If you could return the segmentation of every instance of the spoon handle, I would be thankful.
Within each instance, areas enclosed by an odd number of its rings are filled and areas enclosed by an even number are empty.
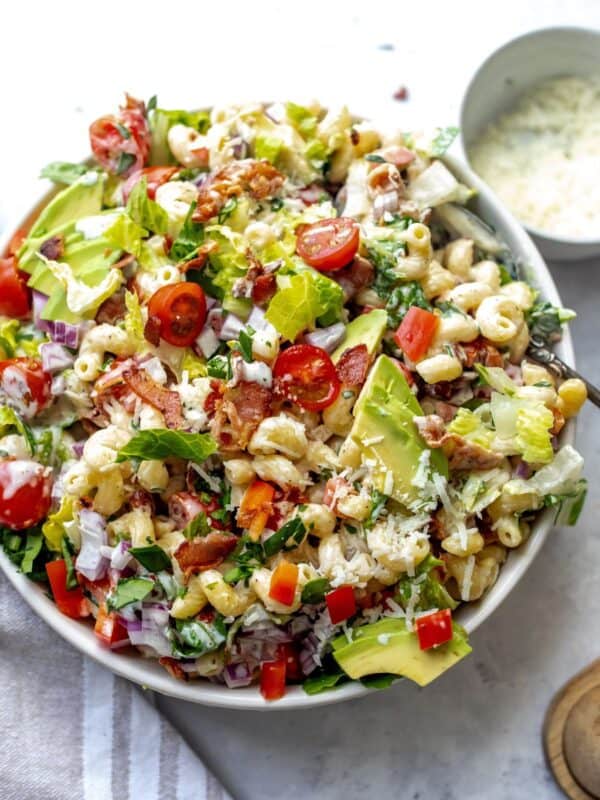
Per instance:
[[[581,380],[585,383],[587,389],[588,397],[596,406],[600,407],[600,389],[590,382],[560,359],[556,354],[547,347],[543,341],[533,338],[531,341],[526,354],[533,360],[543,365],[560,378],[577,378]]]

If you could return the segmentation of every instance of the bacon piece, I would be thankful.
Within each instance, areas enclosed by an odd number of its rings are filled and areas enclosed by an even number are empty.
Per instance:
[[[133,263],[136,259],[134,255],[129,253],[125,253],[121,258],[112,265],[112,268],[115,268],[123,270],[128,266]]]
[[[187,681],[189,680],[189,676],[181,666],[177,660],[170,657],[161,657],[159,660],[159,664],[161,664],[173,678],[180,680]]]
[[[340,270],[336,271],[334,275],[335,279],[341,286],[344,291],[346,301],[352,298],[362,289],[368,286],[372,283],[374,277],[375,271],[371,262],[361,256],[355,256],[350,265]]]
[[[199,246],[196,256],[188,261],[186,261],[179,263],[179,269],[184,273],[191,269],[200,270],[204,267],[210,254],[217,251],[219,247],[218,241],[210,240]]]
[[[284,177],[275,167],[265,160],[245,159],[245,160],[232,162],[219,170],[205,181],[200,188],[197,203],[197,207],[192,217],[194,222],[205,222],[218,214],[229,199],[245,193],[258,200],[274,195],[283,185]]]
[[[236,536],[218,532],[212,532],[205,536],[181,543],[174,554],[177,561],[186,578],[193,574],[219,566],[235,548],[239,541]]]
[[[123,319],[126,313],[125,294],[125,289],[120,289],[104,301],[100,306],[96,314],[95,319],[96,323],[100,324],[105,323],[113,325],[117,322]]]
[[[461,353],[461,359],[466,367],[471,368],[476,363],[480,363],[487,367],[504,367],[504,361],[503,357],[496,347],[489,342],[483,337],[480,336],[470,343],[461,345],[464,356]]]
[[[220,442],[223,449],[244,449],[261,421],[271,413],[272,394],[270,390],[253,382],[241,381],[234,387],[228,387],[225,391],[221,405],[219,406],[211,423],[211,428],[213,435]]]
[[[129,498],[129,502],[132,508],[141,508],[147,510],[154,516],[155,511],[155,507],[153,495],[145,489],[136,489]]]
[[[64,238],[61,234],[50,238],[43,242],[40,248],[40,253],[48,259],[56,261],[64,255]]]
[[[449,460],[450,468],[456,470],[484,470],[491,469],[501,464],[503,460],[502,455],[486,449],[475,443],[469,441],[457,434],[447,432],[442,418],[435,414],[424,416],[415,416],[414,421],[420,434],[429,447],[436,449],[442,448]]]
[[[181,401],[178,393],[168,389],[154,381],[146,371],[136,366],[126,370],[123,374],[124,381],[136,395],[163,413],[167,427],[173,429],[181,428],[186,424],[182,414]]]
[[[277,288],[275,275],[273,273],[260,275],[255,280],[252,289],[252,298],[256,304],[261,305],[265,304],[272,298],[275,293]]]
[[[383,158],[387,161],[395,165],[398,169],[402,170],[412,163],[416,156],[414,152],[402,146],[396,145],[391,145],[384,148],[380,151]]]
[[[159,317],[155,316],[149,316],[144,328],[144,338],[154,346],[158,347],[160,343],[160,339],[161,321]]]
[[[328,194],[326,190],[323,186],[316,183],[314,183],[300,189],[298,193],[300,198],[305,205],[309,206],[319,202],[324,195],[327,196]]]
[[[365,344],[360,344],[345,350],[336,366],[336,370],[341,383],[345,386],[360,386],[365,382],[369,367],[370,359],[368,350]]]
[[[171,495],[168,502],[169,516],[175,522],[177,529],[183,529],[188,524],[204,510],[204,506],[201,502],[198,496],[190,492],[180,491]]]

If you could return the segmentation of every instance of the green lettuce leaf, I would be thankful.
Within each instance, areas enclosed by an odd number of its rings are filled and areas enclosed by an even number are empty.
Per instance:
[[[135,578],[121,579],[116,586],[107,597],[107,605],[110,610],[117,610],[129,604],[143,600],[153,589],[155,585],[154,581],[146,578]]]
[[[138,433],[119,451],[116,461],[121,462],[129,459],[144,460],[150,460],[163,459],[173,455],[199,464],[203,462],[217,450],[217,445],[210,435],[163,429],[149,429]]]
[[[126,291],[125,296],[125,303],[127,310],[124,320],[124,328],[134,340],[138,342],[141,348],[147,344],[144,336],[144,322],[141,310],[139,299],[135,292]]]
[[[434,157],[440,157],[444,155],[456,138],[459,132],[459,128],[452,126],[442,128],[438,128],[437,133],[431,144],[430,154]]]
[[[192,203],[189,210],[184,223],[177,237],[171,247],[169,254],[172,259],[179,262],[189,260],[197,255],[199,246],[204,242],[204,226],[200,223],[196,223],[191,219],[196,207],[196,203]]]
[[[75,183],[81,176],[90,171],[90,167],[84,164],[79,163],[57,162],[51,162],[41,170],[40,177],[49,179],[55,183],[69,185]]]
[[[494,435],[493,431],[486,427],[480,415],[465,408],[460,408],[452,421],[448,424],[447,429],[450,433],[458,434],[464,438],[485,448],[490,449],[493,441]]]
[[[278,275],[277,281],[278,289],[269,304],[266,314],[266,318],[284,338],[294,341],[301,331],[312,328],[317,320],[323,325],[333,324],[339,317],[343,303],[343,291],[337,283],[309,268],[301,269],[294,275]]]
[[[147,235],[147,231],[133,220],[128,214],[120,214],[109,228],[104,232],[103,236],[113,245],[135,256],[136,258],[140,256],[142,248],[142,241]]]
[[[399,326],[410,307],[415,306],[427,310],[431,310],[432,306],[425,297],[421,284],[416,281],[411,281],[393,288],[386,305],[386,309],[388,316],[388,326],[395,329]]]
[[[525,461],[532,463],[546,464],[551,462],[554,456],[552,445],[552,435],[550,431],[554,424],[554,417],[551,411],[541,403],[523,405],[518,409],[516,419],[516,433],[515,444]]]
[[[198,619],[186,620],[176,620],[175,627],[170,629],[169,633],[171,640],[173,655],[182,658],[196,658],[206,653],[215,651],[226,641],[227,629],[222,616],[218,615],[212,624]]]
[[[538,301],[526,314],[526,320],[532,337],[539,338],[546,342],[551,342],[560,340],[562,333],[562,326],[576,317],[576,313],[570,309],[565,309],[557,307],[546,301]]]
[[[5,406],[0,406],[0,436],[4,436],[10,428],[15,428],[16,432],[22,436],[25,440],[29,450],[32,455],[35,451],[35,440],[31,429],[12,408]]]
[[[147,180],[145,175],[134,187],[129,196],[126,208],[127,212],[133,221],[141,227],[150,231],[156,234],[163,235],[167,233],[169,222],[167,212],[156,202],[148,197],[147,190]]]
[[[134,556],[139,563],[150,572],[156,573],[171,568],[171,563],[170,558],[162,548],[155,544],[136,547],[128,549],[129,554]]]

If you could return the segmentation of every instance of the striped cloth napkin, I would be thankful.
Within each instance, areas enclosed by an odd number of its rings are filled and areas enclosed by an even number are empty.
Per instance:
[[[36,616],[0,571],[0,683],[2,695],[0,703],[0,797],[4,800],[169,800],[232,800],[178,733],[152,706],[152,697],[75,651]]]

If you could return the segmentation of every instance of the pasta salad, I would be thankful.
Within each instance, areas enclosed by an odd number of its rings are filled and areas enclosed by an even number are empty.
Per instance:
[[[41,173],[60,187],[33,220],[15,234],[0,265],[0,541],[8,557],[34,581],[46,583],[60,612],[93,623],[100,647],[133,648],[161,663],[176,679],[205,679],[233,689],[258,683],[265,700],[278,699],[292,683],[313,694],[354,679],[379,688],[405,676],[424,686],[471,651],[465,632],[453,617],[459,605],[478,601],[494,584],[508,553],[525,541],[539,509],[553,505],[557,523],[575,523],[585,495],[581,456],[569,445],[561,446],[556,436],[587,398],[583,382],[557,378],[525,356],[531,335],[555,341],[572,312],[552,307],[524,279],[502,240],[466,207],[473,191],[458,181],[441,158],[457,131],[443,128],[430,135],[385,133],[341,110],[285,103],[194,111],[168,110],[127,97],[124,106],[90,125],[92,162],[51,164]]]

